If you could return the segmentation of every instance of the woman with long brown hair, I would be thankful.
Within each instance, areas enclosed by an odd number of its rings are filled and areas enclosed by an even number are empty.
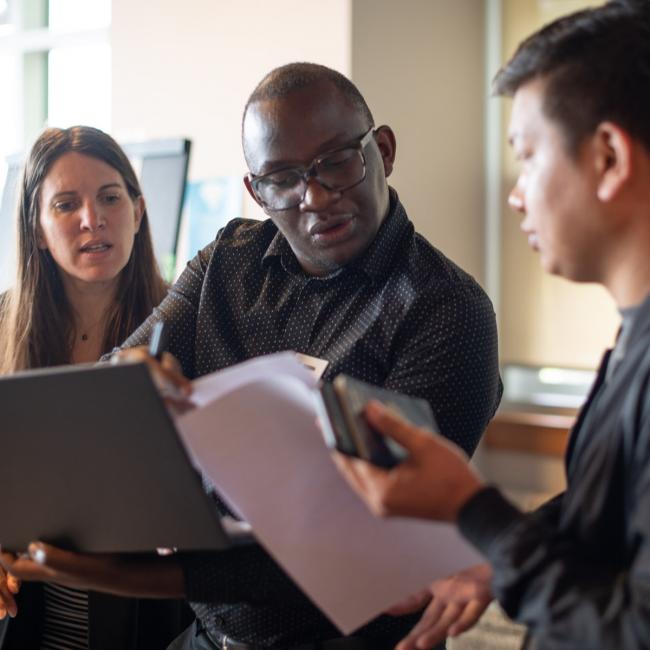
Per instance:
[[[18,261],[15,285],[0,297],[0,374],[55,365],[94,361],[123,341],[151,312],[167,292],[155,262],[146,209],[137,177],[126,155],[110,136],[94,128],[78,126],[66,129],[47,128],[37,139],[27,160],[21,184],[18,211]],[[138,603],[54,585],[25,585],[17,597],[18,583],[0,570],[0,618],[16,618],[0,627],[0,646],[5,650],[30,647],[52,650],[67,648],[137,648],[162,647],[175,635],[174,622],[178,609],[166,610],[162,621],[156,603]],[[155,625],[142,623],[148,619],[156,618]]]
[[[165,295],[166,288],[155,261],[145,206],[135,173],[124,152],[110,136],[94,128],[78,126],[67,129],[47,129],[34,144],[26,164],[21,186],[18,210],[18,264],[15,284],[2,298],[0,313],[0,374],[31,368],[94,360],[121,342],[146,318]]]

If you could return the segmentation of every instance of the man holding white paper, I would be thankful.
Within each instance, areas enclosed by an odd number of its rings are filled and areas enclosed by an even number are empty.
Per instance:
[[[500,399],[495,318],[490,302],[476,282],[416,233],[395,191],[386,184],[395,159],[395,136],[388,126],[378,126],[357,88],[338,72],[313,64],[292,64],[270,72],[253,92],[244,112],[242,139],[249,172],[244,181],[249,192],[271,218],[267,221],[233,220],[188,266],[162,305],[126,343],[126,348],[146,344],[154,323],[163,318],[170,326],[169,350],[180,362],[184,375],[192,379],[250,358],[282,350],[293,350],[328,362],[326,381],[342,371],[365,381],[429,400],[442,433],[472,453]],[[262,548],[253,545],[217,554],[168,558],[159,566],[166,579],[153,586],[138,585],[150,595],[184,595],[191,602],[199,622],[183,647],[270,648],[390,649],[413,624],[413,616],[379,617],[345,639]],[[49,579],[58,558],[74,567],[73,557],[38,545],[33,550],[45,568],[19,560],[13,567],[25,577]],[[109,582],[93,581],[94,589],[121,590],[130,580],[99,568],[95,571]]]

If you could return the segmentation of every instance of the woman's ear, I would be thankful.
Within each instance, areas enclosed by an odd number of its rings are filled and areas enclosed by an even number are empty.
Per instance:
[[[134,205],[135,221],[135,233],[139,232],[139,231],[146,206],[145,201],[143,196],[140,196],[133,200]]]
[[[596,170],[599,178],[597,192],[598,198],[605,203],[615,199],[632,175],[633,168],[633,143],[629,133],[613,122],[603,122],[598,127],[593,137],[593,144],[595,151]]]
[[[383,163],[385,176],[388,177],[392,173],[396,152],[396,139],[394,133],[390,127],[385,125],[383,125],[375,129],[375,138]]]
[[[44,237],[41,230],[40,225],[37,225],[35,231],[35,237],[38,250],[47,250],[48,247]]]

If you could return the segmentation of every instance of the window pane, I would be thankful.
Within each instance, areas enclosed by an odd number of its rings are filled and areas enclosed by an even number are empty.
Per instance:
[[[111,19],[111,0],[49,0],[49,25],[51,30],[62,31],[73,31],[86,29],[106,27],[110,25]]]
[[[0,179],[3,178],[2,169],[5,157],[20,150],[23,146],[22,122],[20,109],[21,103],[20,99],[22,91],[20,80],[20,55],[8,54],[0,54],[0,86],[3,90],[4,101],[0,101]]]
[[[0,36],[14,32],[15,27],[9,0],[0,0]]]
[[[48,24],[48,0],[23,0],[20,4],[20,12],[22,28],[27,30],[32,29],[37,29],[46,28]]]
[[[81,46],[55,48],[50,51],[49,58],[48,103],[48,125],[63,128],[78,124],[93,126],[106,131],[110,131],[111,73],[110,47],[107,43]]]
[[[47,52],[30,52],[23,55],[23,125],[24,141],[28,143],[33,142],[45,125],[47,113],[47,102],[48,56]]]
[[[6,290],[12,284],[15,265],[15,192],[5,192],[5,185],[7,172],[6,157],[21,150],[23,146],[22,123],[20,109],[21,103],[20,98],[22,90],[20,80],[21,61],[19,55],[0,54],[0,87],[6,100],[0,102],[0,231],[2,235],[0,239],[0,292]],[[8,181],[15,183],[18,178],[10,175]]]

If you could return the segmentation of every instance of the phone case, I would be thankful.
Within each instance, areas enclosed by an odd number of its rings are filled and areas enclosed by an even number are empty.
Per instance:
[[[326,417],[321,416],[326,442],[331,448],[335,448],[346,454],[356,456],[382,467],[392,467],[405,458],[407,454],[405,449],[393,440],[374,431],[368,424],[363,413],[365,406],[369,400],[376,399],[392,409],[402,417],[415,425],[433,430],[437,429],[433,414],[427,401],[380,388],[342,374],[337,376],[331,384],[325,384],[321,389],[321,411],[325,413]]]

